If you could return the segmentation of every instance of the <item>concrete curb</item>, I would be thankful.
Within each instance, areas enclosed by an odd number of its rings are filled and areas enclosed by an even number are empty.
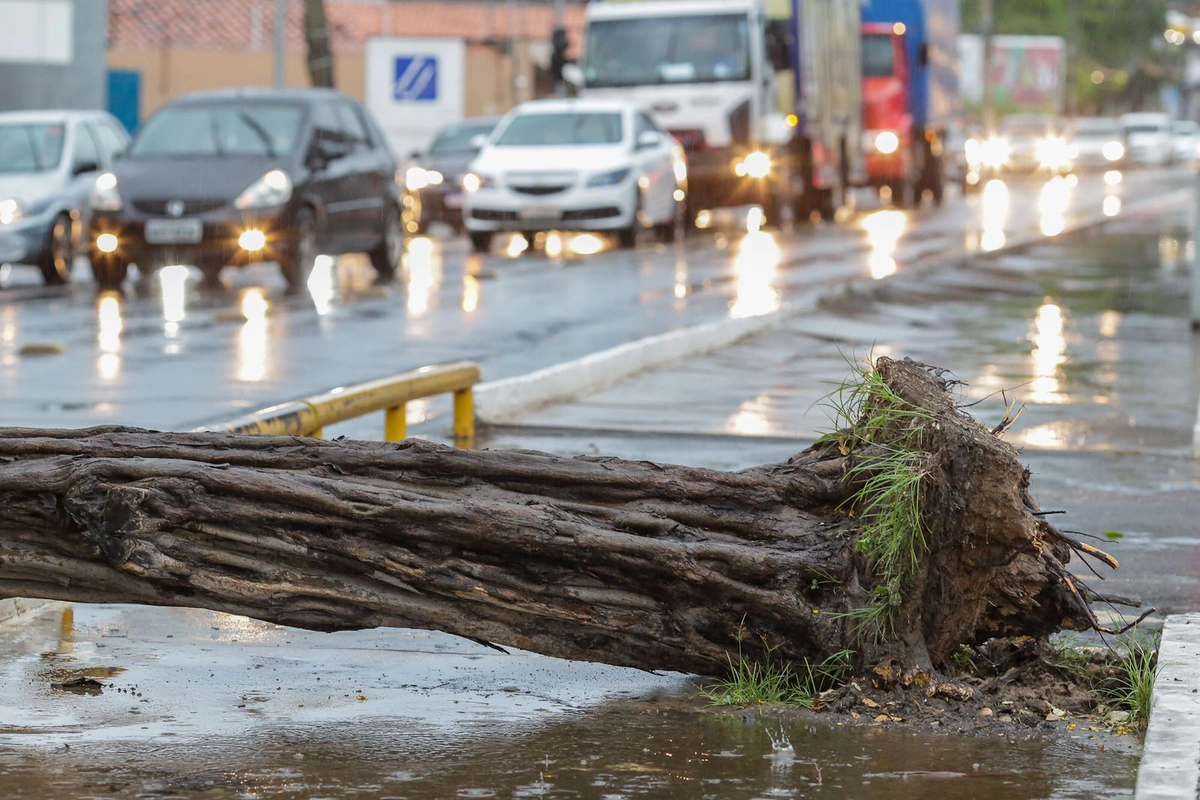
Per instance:
[[[719,320],[641,339],[523,375],[477,385],[474,389],[477,421],[481,425],[500,424],[540,407],[573,400],[602,390],[638,374],[725,348],[741,340],[780,325],[790,317],[813,310],[820,304],[850,296],[868,296],[897,275],[920,276],[964,265],[976,258],[993,258],[1101,226],[1118,218],[1095,214],[1080,220],[1054,237],[1033,233],[1015,236],[1003,247],[987,252],[963,253],[921,260],[904,270],[880,279],[858,277],[811,289],[778,310],[755,317]],[[1182,190],[1150,199],[1126,210],[1124,215],[1175,202],[1175,195],[1186,193]]]
[[[1158,655],[1159,672],[1154,683],[1150,717],[1136,784],[1135,800],[1195,800],[1200,797],[1200,612],[1168,616],[1164,624]]]
[[[474,390],[477,420],[484,424],[497,423],[538,407],[569,400],[598,391],[633,375],[730,346],[739,340],[775,327],[785,319],[781,310],[765,315],[704,323],[680,330],[652,336],[513,378],[479,384]]]

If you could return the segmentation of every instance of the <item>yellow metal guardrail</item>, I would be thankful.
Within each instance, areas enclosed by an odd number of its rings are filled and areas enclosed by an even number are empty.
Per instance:
[[[414,400],[445,393],[453,393],[455,447],[473,449],[475,442],[475,426],[473,386],[480,381],[480,367],[472,362],[457,362],[449,364],[425,367],[397,375],[331,390],[327,392],[263,409],[228,422],[205,427],[200,430],[247,434],[290,435],[321,437],[326,426],[378,411],[385,411],[385,441],[398,441],[406,438],[406,404]]]

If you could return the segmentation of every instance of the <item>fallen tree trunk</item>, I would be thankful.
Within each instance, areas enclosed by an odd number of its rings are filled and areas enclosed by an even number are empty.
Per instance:
[[[858,391],[848,427],[788,461],[735,473],[605,458],[562,458],[527,451],[463,451],[415,440],[397,443],[157,432],[123,428],[76,430],[0,429],[0,596],[202,607],[320,631],[395,626],[434,629],[567,658],[713,674],[723,670],[731,653],[750,659],[817,660],[851,647],[864,665],[888,658],[926,669],[944,662],[958,646],[996,635],[1044,633],[1094,623],[1083,600],[1092,598],[1064,570],[1075,544],[1045,522],[1027,495],[1028,476],[1011,446],[955,408],[943,381],[923,365],[882,359],[863,376],[887,392]],[[893,504],[916,501],[917,525],[897,560],[886,521]],[[896,452],[917,486],[903,497],[883,491]]]

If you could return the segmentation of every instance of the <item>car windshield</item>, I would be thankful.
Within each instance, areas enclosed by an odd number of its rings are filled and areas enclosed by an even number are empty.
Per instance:
[[[521,114],[514,117],[495,142],[495,146],[560,146],[583,145],[609,145],[618,144],[623,140],[622,129],[622,115],[618,112],[562,112],[552,113]]]
[[[473,150],[470,142],[477,136],[490,134],[495,126],[493,122],[488,124],[461,125],[446,128],[439,132],[430,147],[429,151],[430,155],[441,156],[463,154],[470,154]]]
[[[1175,123],[1174,128],[1174,133],[1182,135],[1195,135],[1200,129],[1197,123],[1189,121],[1180,121]]]
[[[862,69],[864,77],[889,77],[893,75],[893,58],[894,54],[892,36],[888,34],[867,34],[862,36]]]
[[[1079,119],[1073,124],[1072,135],[1076,138],[1108,138],[1119,137],[1123,130],[1119,122],[1115,120],[1103,119]]]
[[[1136,123],[1125,126],[1126,132],[1132,134],[1155,134],[1164,133],[1166,129],[1164,126],[1152,123]]]
[[[1055,126],[1051,120],[1036,118],[1015,118],[1002,121],[1000,125],[1000,130],[1004,135],[1019,137],[1038,137],[1052,135],[1056,132]]]
[[[0,124],[0,173],[7,174],[50,171],[57,167],[60,162],[64,148],[65,126],[60,123],[43,124]]]
[[[264,103],[189,105],[163,109],[151,119],[133,141],[129,150],[129,157],[258,155],[273,157],[289,154],[296,148],[304,109],[297,104]]]
[[[750,64],[747,16],[736,14],[689,16],[594,21],[588,26],[584,69],[585,84],[594,87],[614,87],[677,82],[686,83],[750,80]]]

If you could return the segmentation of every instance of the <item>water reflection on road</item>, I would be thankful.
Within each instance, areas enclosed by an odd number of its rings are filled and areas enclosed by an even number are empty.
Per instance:
[[[466,736],[450,741],[435,726],[396,719],[279,728],[257,727],[231,738],[197,743],[187,738],[161,738],[153,749],[118,741],[40,752],[8,751],[5,796],[14,800],[82,796],[99,784],[120,795],[226,799],[286,795],[315,797],[390,796],[422,800],[462,797],[850,798],[877,797],[898,800],[1021,800],[1050,797],[1128,797],[1137,763],[1132,755],[1111,751],[1097,758],[1095,744],[1052,742],[1025,734],[1020,737],[951,736],[881,728],[845,729],[826,719],[795,721],[641,705],[546,721],[532,728],[482,720]]]
[[[908,219],[904,212],[896,210],[883,210],[866,215],[860,223],[867,235],[867,242],[870,249],[868,257],[868,267],[871,277],[878,280],[894,274],[897,270],[895,255],[898,244],[908,226]]]
[[[781,251],[775,234],[762,230],[750,230],[736,244],[733,265],[736,280],[735,289],[736,293],[729,310],[729,316],[734,319],[768,314],[780,307],[780,293],[775,284],[776,273],[781,259]]]

